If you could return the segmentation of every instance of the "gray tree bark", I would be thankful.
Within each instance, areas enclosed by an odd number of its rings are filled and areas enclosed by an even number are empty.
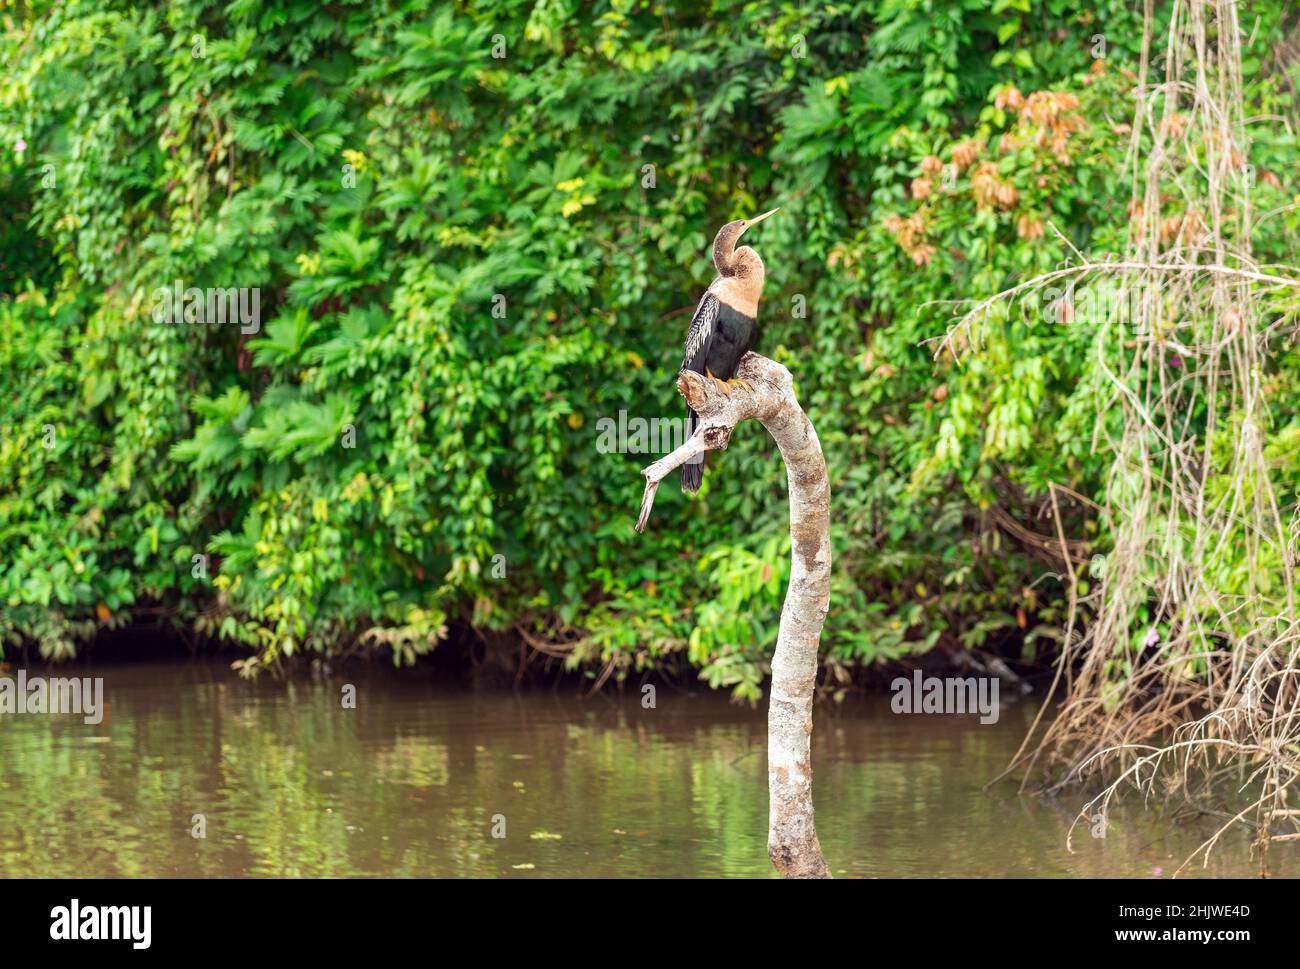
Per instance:
[[[736,387],[730,395],[720,392],[712,382],[688,370],[678,374],[678,389],[700,417],[696,433],[680,447],[643,470],[646,484],[636,531],[644,531],[658,486],[670,473],[706,450],[726,448],[736,424],[747,418],[761,422],[777,444],[786,467],[789,487],[792,567],[773,660],[768,716],[769,858],[785,877],[830,878],[814,826],[810,753],[813,702],[820,637],[828,607],[832,556],[829,534],[829,483],[824,457],[814,428],[796,399],[789,370],[771,360],[750,352],[742,359],[736,376],[749,382],[754,391]]]

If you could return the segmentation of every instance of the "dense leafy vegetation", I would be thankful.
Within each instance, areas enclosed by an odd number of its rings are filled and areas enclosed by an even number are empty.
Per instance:
[[[775,635],[786,570],[784,470],[758,428],[744,428],[692,502],[666,488],[647,536],[631,531],[647,455],[599,447],[603,419],[677,417],[673,378],[689,313],[711,274],[707,244],[723,221],[781,205],[752,241],[769,266],[760,350],[790,366],[831,464],[837,571],[824,647],[832,684],[864,665],[931,650],[1049,650],[1061,626],[1060,546],[1044,512],[1051,484],[1095,496],[1107,456],[1095,451],[1086,330],[1042,314],[1008,314],[967,366],[931,352],[957,298],[990,294],[1079,250],[1117,251],[1129,216],[1124,161],[1141,16],[1119,0],[866,0],[832,4],[484,2],[69,3],[5,4],[0,112],[0,196],[7,218],[0,278],[0,643],[36,642],[44,656],[67,657],[94,629],[149,615],[249,646],[249,669],[305,652],[376,646],[403,663],[469,631],[514,655],[518,637],[598,676],[688,661],[711,683],[754,697]],[[1293,112],[1289,71],[1272,51],[1285,5],[1262,2],[1247,70],[1252,107],[1264,116]],[[258,290],[257,324],[158,322],[158,292],[180,287]],[[1266,134],[1256,144],[1260,211],[1290,202],[1293,140]],[[1107,539],[1086,502],[1065,498],[1064,519],[1082,560]],[[1274,219],[1256,247],[1283,254],[1296,224]]]

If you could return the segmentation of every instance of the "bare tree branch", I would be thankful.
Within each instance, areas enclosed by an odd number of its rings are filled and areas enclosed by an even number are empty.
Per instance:
[[[786,467],[789,490],[792,568],[773,658],[768,717],[769,858],[785,877],[830,878],[814,826],[810,753],[812,713],[820,637],[828,607],[832,556],[829,534],[829,482],[824,458],[815,430],[796,399],[789,370],[771,360],[750,352],[741,361],[736,376],[750,384],[752,391],[737,386],[729,395],[698,374],[685,370],[678,377],[678,389],[700,417],[696,433],[680,447],[643,470],[646,483],[636,530],[644,531],[658,486],[668,474],[709,449],[725,449],[738,422],[754,418],[763,424],[777,444]]]

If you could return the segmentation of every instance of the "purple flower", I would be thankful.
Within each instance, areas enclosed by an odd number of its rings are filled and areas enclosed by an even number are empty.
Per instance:
[[[1161,638],[1159,633],[1154,626],[1148,629],[1144,641],[1145,647],[1153,647],[1160,643]]]
[[[27,149],[27,143],[23,138],[19,137],[14,146],[16,153],[21,154]]]

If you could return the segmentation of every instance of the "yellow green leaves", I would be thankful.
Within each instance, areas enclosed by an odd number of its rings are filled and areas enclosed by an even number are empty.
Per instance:
[[[844,93],[848,91],[849,87],[849,82],[847,77],[841,75],[827,80],[824,84],[824,92],[829,97],[839,93]]]
[[[346,437],[353,413],[353,407],[348,398],[340,394],[331,394],[321,401],[315,401],[295,392],[284,389],[277,392],[256,411],[249,429],[240,439],[243,447],[263,451],[276,460],[291,458],[301,461],[324,454],[332,449],[346,448]]]
[[[566,196],[561,207],[561,212],[566,218],[571,217],[580,211],[586,206],[594,205],[596,201],[595,195],[582,190],[587,181],[583,178],[579,177],[556,184],[556,190]]]

